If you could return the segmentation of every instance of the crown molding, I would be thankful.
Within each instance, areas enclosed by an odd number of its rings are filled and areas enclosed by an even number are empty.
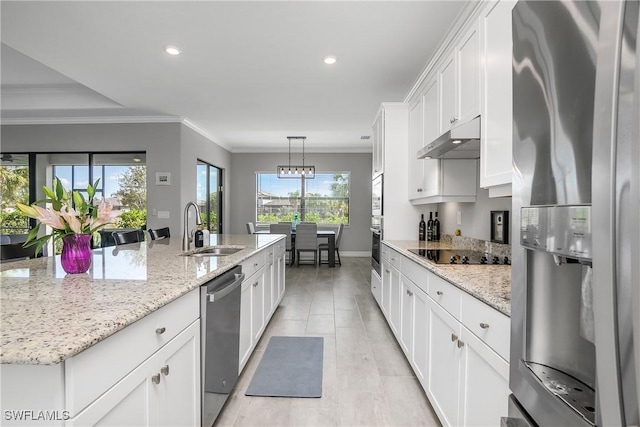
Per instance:
[[[99,117],[61,117],[39,118],[0,118],[0,125],[39,125],[62,124],[118,124],[141,123],[182,123],[181,117],[167,116],[103,116]]]

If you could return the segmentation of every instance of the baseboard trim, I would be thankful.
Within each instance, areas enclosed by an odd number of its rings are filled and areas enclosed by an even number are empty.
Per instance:
[[[342,257],[371,257],[371,252],[363,251],[348,251],[342,252],[341,250],[340,255]]]

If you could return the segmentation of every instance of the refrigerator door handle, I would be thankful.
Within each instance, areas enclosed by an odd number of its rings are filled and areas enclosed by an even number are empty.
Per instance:
[[[624,6],[621,2],[602,2],[601,22],[615,22],[615,25],[601,26],[600,31],[594,105],[592,199],[593,249],[593,289],[596,359],[597,400],[599,404],[596,425],[624,425],[619,363],[616,288],[616,177],[617,105],[618,97],[621,39],[621,25]]]

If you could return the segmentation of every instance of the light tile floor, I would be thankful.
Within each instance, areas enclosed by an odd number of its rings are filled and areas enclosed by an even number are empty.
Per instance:
[[[418,381],[415,377],[370,291],[370,258],[344,258],[341,265],[332,270],[325,266],[318,268],[311,266],[287,267],[285,295],[241,376],[235,389],[216,422],[215,426],[440,426],[439,422]],[[324,336],[323,395],[318,399],[250,397],[244,394],[259,363],[270,336]]]

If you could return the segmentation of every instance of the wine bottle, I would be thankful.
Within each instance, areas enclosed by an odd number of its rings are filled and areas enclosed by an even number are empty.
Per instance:
[[[421,214],[421,219],[419,223],[419,240],[421,241],[425,241],[426,235],[426,224],[424,220],[424,214]]]
[[[427,224],[427,240],[429,241],[433,241],[433,227],[434,223],[433,218],[433,214],[434,213],[430,212],[430,216],[428,221]]]
[[[436,210],[435,215],[435,219],[433,222],[433,241],[439,242],[440,240],[440,222],[438,218],[438,213]]]

